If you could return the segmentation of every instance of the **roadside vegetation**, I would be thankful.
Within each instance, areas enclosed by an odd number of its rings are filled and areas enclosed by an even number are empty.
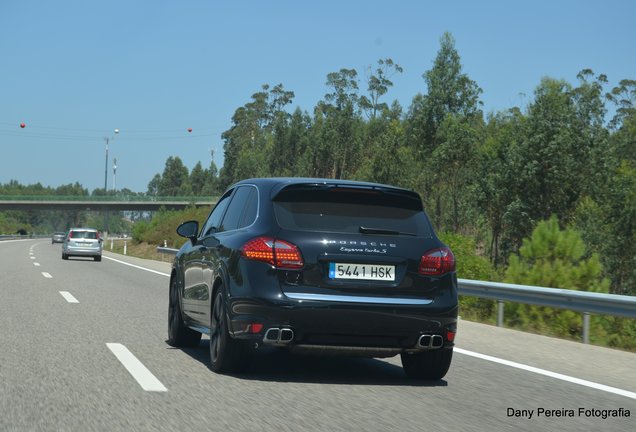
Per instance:
[[[461,278],[502,281],[636,296],[636,80],[614,77],[614,87],[605,75],[585,68],[576,75],[574,83],[543,76],[532,95],[523,95],[518,105],[498,112],[483,113],[480,97],[483,89],[463,71],[453,36],[447,33],[440,38],[440,47],[430,69],[422,73],[422,92],[414,95],[408,108],[387,99],[390,91],[404,69],[391,58],[381,59],[361,73],[346,68],[327,74],[325,97],[310,108],[292,107],[295,94],[282,85],[265,85],[234,113],[230,128],[223,133],[224,165],[219,171],[212,161],[207,169],[200,162],[190,171],[177,155],[168,157],[163,171],[151,178],[145,196],[217,196],[230,184],[245,177],[298,176],[357,179],[387,183],[417,190],[437,231],[457,256],[458,273]],[[184,242],[174,231],[178,224],[189,219],[203,221],[209,209],[188,209],[182,212],[133,213],[110,215],[110,231],[132,234],[129,254],[139,244],[179,248]],[[506,326],[580,340],[582,321],[580,314],[524,305],[506,304]],[[103,227],[103,215],[89,212],[1,212],[0,233],[56,231],[77,223]],[[636,349],[636,322],[612,317],[592,317],[591,342],[628,349]],[[14,181],[0,186],[0,195],[89,194],[78,184],[52,189],[39,185],[23,186]],[[461,298],[461,316],[494,324],[496,311],[494,302],[472,298]],[[91,195],[113,193],[97,189]]]

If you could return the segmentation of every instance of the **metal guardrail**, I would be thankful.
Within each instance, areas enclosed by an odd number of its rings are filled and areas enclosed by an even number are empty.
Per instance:
[[[496,300],[498,305],[497,318],[497,326],[503,327],[504,305],[505,301],[579,311],[583,314],[582,343],[589,343],[590,313],[625,317],[635,319],[636,315],[636,297],[620,295],[579,291],[575,290],[540,287],[505,283],[459,279],[458,286],[460,295],[464,295]]]
[[[636,297],[610,294],[551,288],[463,279],[459,279],[458,282],[460,294],[496,300],[501,302],[505,301],[566,309],[587,313],[605,314],[632,318],[636,318]]]
[[[26,240],[29,239],[44,238],[48,238],[52,236],[49,234],[38,234],[36,235],[0,235],[0,241],[5,240],[17,240],[22,239]]]
[[[636,296],[629,296],[562,289],[483,281],[464,279],[458,279],[458,287],[460,295],[470,296],[496,300],[498,304],[497,325],[503,328],[504,305],[505,301],[571,310],[583,313],[583,343],[589,343],[589,318],[591,313],[625,317],[636,319]],[[174,255],[178,252],[178,249],[163,247],[157,247],[157,252],[165,254]]]
[[[170,255],[176,255],[176,254],[178,251],[178,249],[171,248],[165,247],[157,247],[157,252],[160,253]]]

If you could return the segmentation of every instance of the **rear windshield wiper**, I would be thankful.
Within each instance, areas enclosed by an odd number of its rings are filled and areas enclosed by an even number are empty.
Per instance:
[[[398,235],[415,236],[417,234],[408,232],[403,232],[395,230],[379,228],[375,228],[359,226],[359,233],[372,234]]]

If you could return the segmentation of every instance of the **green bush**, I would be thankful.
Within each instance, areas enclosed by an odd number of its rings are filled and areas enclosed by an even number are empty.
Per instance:
[[[165,240],[168,247],[177,248],[182,246],[185,240],[176,233],[176,228],[182,223],[188,220],[197,220],[200,224],[205,220],[211,208],[206,207],[200,208],[190,207],[181,211],[169,211],[164,209],[154,214],[153,218],[148,222],[143,221],[137,222],[133,228],[133,239],[138,242],[143,242],[155,245],[163,245]]]
[[[458,278],[491,281],[497,281],[499,278],[493,266],[486,257],[478,255],[477,250],[477,243],[474,239],[470,237],[448,232],[439,234],[440,239],[451,248],[455,256]],[[495,301],[469,296],[460,296],[460,315],[465,319],[487,322],[494,322],[495,318]]]
[[[505,275],[505,281],[511,283],[556,288],[607,293],[609,289],[609,280],[602,278],[602,269],[597,255],[593,254],[586,259],[586,248],[579,232],[573,229],[560,229],[558,219],[554,216],[550,219],[539,223],[529,239],[524,239],[518,255],[511,255]],[[506,305],[506,323],[511,326],[526,330],[532,330],[543,334],[580,339],[582,331],[582,314],[575,311],[512,303]]]

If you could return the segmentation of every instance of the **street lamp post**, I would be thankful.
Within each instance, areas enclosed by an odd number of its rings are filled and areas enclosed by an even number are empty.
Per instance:
[[[117,164],[117,160],[118,159],[114,158],[113,163],[113,191],[116,195],[116,178]]]
[[[109,145],[110,137],[104,137],[106,145],[105,146],[105,176],[104,189],[105,197],[107,194],[107,183],[108,165],[108,161]],[[104,216],[104,235],[107,235],[108,231],[108,219],[109,213],[107,209]],[[114,131],[115,135],[119,133],[119,129],[115,129]]]
[[[105,146],[105,181],[104,186],[105,194],[107,191],[107,182],[108,164],[109,144],[110,138],[108,137],[104,137],[106,145]],[[119,133],[119,129],[115,129],[113,133],[118,134]]]

